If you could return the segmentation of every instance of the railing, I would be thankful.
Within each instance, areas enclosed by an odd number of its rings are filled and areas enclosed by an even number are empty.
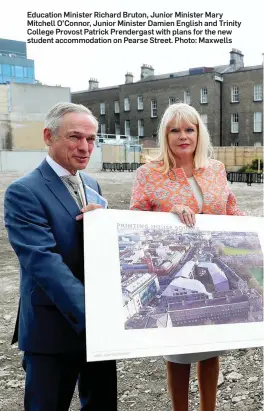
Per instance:
[[[135,144],[139,144],[139,136],[120,135],[114,134],[108,134],[101,133],[97,134],[97,141],[100,143],[121,144],[119,143],[128,144],[126,143]]]
[[[257,184],[263,183],[263,173],[253,173],[233,172],[227,172],[227,180],[232,183],[235,182],[240,182],[245,183],[250,186],[251,186],[252,183],[259,183]],[[102,165],[102,171],[113,171],[111,172],[117,171],[122,172],[127,171],[132,172],[136,170],[142,165],[145,163],[139,163],[135,162],[131,163],[126,162],[122,163],[117,163],[103,162]]]
[[[263,173],[254,173],[236,172],[227,172],[227,180],[232,183],[235,182],[240,182],[247,183],[247,185],[251,186],[252,183],[263,183]]]
[[[144,164],[138,163],[110,163],[104,162],[102,165],[102,171],[108,171],[106,170],[113,171],[117,171],[122,172],[127,171],[132,172]]]

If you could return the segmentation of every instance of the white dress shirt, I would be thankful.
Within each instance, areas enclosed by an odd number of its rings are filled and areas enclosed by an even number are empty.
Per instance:
[[[59,177],[70,176],[71,174],[71,173],[59,164],[48,155],[47,154],[46,160],[50,166],[58,176]],[[83,182],[80,186],[81,194],[81,199],[83,203],[84,206],[88,204],[86,204],[85,190],[84,192]],[[76,175],[79,175],[79,172],[77,171]]]

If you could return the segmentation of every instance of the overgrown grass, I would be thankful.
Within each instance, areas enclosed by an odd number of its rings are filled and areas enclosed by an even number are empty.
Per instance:
[[[249,249],[237,248],[229,247],[225,247],[224,250],[224,254],[227,255],[240,255],[253,254],[251,253],[256,254],[257,252],[257,254],[261,253],[261,250],[259,249],[255,250]]]

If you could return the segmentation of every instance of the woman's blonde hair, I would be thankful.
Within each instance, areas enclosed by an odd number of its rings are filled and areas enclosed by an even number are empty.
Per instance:
[[[194,165],[195,169],[207,167],[208,161],[213,155],[213,148],[210,139],[209,133],[204,123],[196,109],[187,104],[181,103],[177,103],[169,106],[164,113],[160,122],[158,129],[159,147],[160,151],[157,157],[151,160],[157,162],[163,161],[163,165],[157,169],[165,173],[167,173],[172,168],[177,167],[175,159],[168,143],[168,125],[173,119],[179,125],[183,122],[189,124],[193,124],[197,126],[198,137],[196,149],[194,155]]]

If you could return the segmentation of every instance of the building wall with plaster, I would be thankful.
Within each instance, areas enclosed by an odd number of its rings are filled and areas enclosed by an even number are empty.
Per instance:
[[[10,148],[11,138],[11,132],[10,121],[8,113],[8,89],[7,85],[2,85],[1,83],[0,88],[0,149],[6,149]]]
[[[27,150],[38,150],[45,149],[43,138],[43,131],[45,115],[52,106],[59,102],[71,102],[70,88],[65,87],[47,86],[39,84],[25,84],[11,83],[0,86],[0,149]]]

